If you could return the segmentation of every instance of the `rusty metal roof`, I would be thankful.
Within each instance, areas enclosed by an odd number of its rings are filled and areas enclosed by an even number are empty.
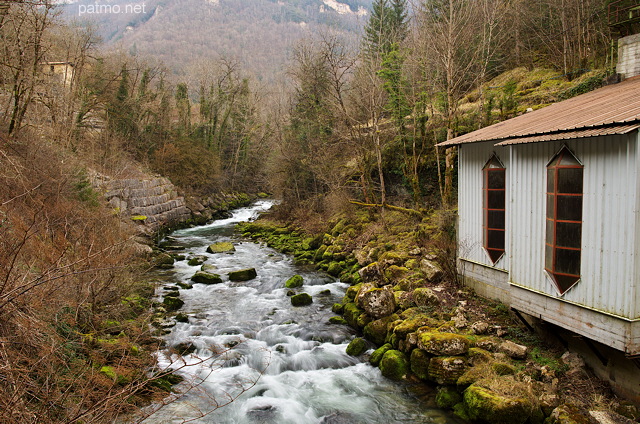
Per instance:
[[[501,145],[537,142],[582,137],[627,133],[640,127],[640,77],[634,77],[617,84],[607,86],[579,96],[563,101],[475,131],[438,144],[439,148],[482,141],[495,141]]]

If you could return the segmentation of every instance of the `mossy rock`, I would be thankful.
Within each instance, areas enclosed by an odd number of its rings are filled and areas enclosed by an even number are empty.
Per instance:
[[[464,402],[456,403],[453,407],[453,411],[454,415],[467,422],[471,420],[466,406]]]
[[[516,374],[517,370],[515,367],[509,364],[502,362],[496,362],[491,365],[492,370],[499,376],[512,375]]]
[[[481,380],[487,376],[489,364],[483,364],[469,368],[459,377],[457,381],[457,385],[463,388],[465,388]]]
[[[340,303],[334,303],[331,310],[335,313],[338,314],[342,314],[344,309],[344,305]]]
[[[175,321],[177,322],[184,323],[188,323],[189,321],[189,316],[183,313],[178,313],[175,317]]]
[[[285,283],[285,287],[288,288],[295,288],[300,287],[303,285],[304,281],[303,277],[297,274],[289,278]]]
[[[398,350],[388,350],[383,356],[380,362],[379,367],[383,376],[393,380],[402,380],[409,372],[410,368],[410,364],[404,353]]]
[[[410,356],[410,363],[411,371],[420,379],[424,380],[428,379],[428,371],[430,360],[430,355],[422,349],[413,349]]]
[[[356,328],[361,329],[363,328],[371,322],[373,321],[373,318],[369,316],[365,311],[364,313],[360,314],[357,319],[356,322]]]
[[[456,384],[459,378],[464,374],[467,369],[465,358],[456,356],[451,357],[447,356],[448,357],[433,357],[430,361],[428,371],[428,378],[440,384],[444,384],[451,385]]]
[[[451,333],[431,332],[421,332],[418,337],[418,346],[421,348],[434,355],[441,356],[452,356],[463,355],[467,353],[471,345],[470,341],[466,336]]]
[[[163,304],[165,308],[168,312],[175,311],[179,309],[184,305],[184,301],[177,297],[164,297],[163,300]]]
[[[436,324],[436,320],[432,318],[429,314],[422,313],[413,314],[410,318],[405,319],[394,327],[393,332],[398,335],[399,338],[403,339],[410,333],[416,332],[419,328],[427,326],[432,326]]]
[[[379,366],[379,364],[383,357],[386,352],[393,349],[392,345],[387,343],[383,345],[374,351],[371,355],[369,359],[369,362],[374,366]]]
[[[230,281],[247,281],[253,279],[257,277],[257,273],[255,268],[248,268],[229,272],[228,275]]]
[[[189,258],[188,262],[187,262],[189,266],[195,266],[202,265],[208,258],[204,256],[197,256]]]
[[[182,342],[173,346],[172,349],[174,351],[178,354],[181,355],[187,355],[193,353],[197,350],[195,345],[193,343],[187,342]]]
[[[585,416],[581,413],[579,409],[572,405],[565,404],[557,407],[553,410],[551,414],[544,422],[544,424],[587,424],[591,422],[590,419]]]
[[[384,344],[387,335],[389,324],[397,319],[397,315],[393,315],[372,321],[366,324],[363,331],[364,337],[368,340],[379,346]]]
[[[401,266],[395,265],[391,265],[384,270],[384,276],[386,281],[391,282],[398,281],[407,276],[410,272],[408,268]]]
[[[291,298],[291,304],[296,307],[305,306],[309,305],[313,303],[312,296],[306,293],[302,293],[294,295]]]
[[[468,351],[467,355],[470,361],[474,366],[480,363],[492,361],[493,359],[493,354],[487,350],[477,347],[471,347]]]
[[[420,288],[416,288],[413,292],[413,299],[417,306],[425,307],[428,306],[437,306],[440,302],[438,297],[432,289],[422,287]]]
[[[353,301],[362,286],[362,283],[360,283],[349,287],[346,291],[345,296],[349,301]]]
[[[212,273],[217,270],[217,267],[214,265],[205,263],[204,265],[203,263],[200,269],[202,271],[203,271]]]
[[[219,275],[203,271],[198,271],[190,278],[194,283],[205,284],[217,284],[222,283],[222,279]]]
[[[235,251],[235,249],[234,245],[230,242],[217,242],[207,247],[206,251],[209,253],[230,253]]]
[[[343,271],[344,267],[342,262],[331,262],[328,268],[327,269],[327,273],[332,276],[337,277],[339,276],[342,271]]]
[[[314,254],[313,261],[316,262],[320,262],[322,259],[325,252],[328,246],[322,245],[316,250],[316,253]]]
[[[524,424],[528,419],[531,414],[532,406],[530,402],[526,398],[502,396],[487,388],[474,384],[467,388],[464,392],[464,402],[471,420],[482,420],[494,424]]]
[[[463,400],[463,395],[454,388],[450,386],[441,386],[437,388],[436,398],[435,398],[437,406],[443,409],[452,409],[457,404],[461,403]]]
[[[343,318],[339,316],[333,316],[335,317],[331,317],[330,316],[329,323],[333,324],[348,325],[348,322]]]
[[[177,285],[182,289],[188,290],[193,288],[193,285],[185,282],[177,282],[176,285]]]
[[[175,260],[172,255],[167,254],[165,253],[161,253],[154,258],[154,265],[158,267],[173,267]]]
[[[416,306],[415,302],[413,298],[412,293],[405,291],[399,290],[395,290],[394,286],[394,299],[396,304],[399,308],[403,310],[411,308]]]
[[[358,308],[355,303],[348,303],[344,305],[343,316],[350,326],[357,328],[357,321],[359,316],[365,312]]]
[[[367,349],[367,345],[365,340],[361,338],[354,338],[349,344],[346,349],[346,353],[351,356],[359,356],[364,353]]]

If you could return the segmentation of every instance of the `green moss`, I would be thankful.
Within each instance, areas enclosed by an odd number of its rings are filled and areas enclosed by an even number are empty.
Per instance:
[[[210,244],[212,245],[208,246],[206,251],[209,253],[228,253],[236,251],[234,245],[230,242],[217,242],[219,243]]]
[[[287,288],[295,288],[300,287],[302,286],[304,281],[303,277],[297,274],[290,278],[286,281],[285,286]]]
[[[386,281],[391,282],[397,281],[405,277],[410,271],[406,267],[394,265],[391,265],[385,269],[384,274]]]
[[[465,404],[461,402],[456,404],[453,407],[453,413],[458,417],[467,422],[471,420],[469,416],[468,411]]]
[[[358,317],[356,321],[356,328],[362,329],[363,328],[370,323],[373,319],[366,313],[361,313]]]
[[[389,324],[397,319],[397,315],[393,315],[369,322],[364,327],[363,333],[365,338],[370,341],[379,346],[384,344],[387,334]]]
[[[351,327],[357,328],[357,322],[358,318],[364,311],[358,308],[355,303],[348,303],[344,305],[343,315]]]
[[[345,297],[351,301],[353,301],[355,298],[358,292],[362,286],[362,282],[353,286],[350,286],[347,290],[345,294]]]
[[[131,215],[131,220],[136,221],[145,221],[147,218],[147,216],[141,215],[133,215],[132,217]]]
[[[404,353],[397,350],[389,350],[385,352],[379,365],[382,375],[393,380],[401,380],[409,373],[410,365]]]
[[[463,398],[461,394],[454,388],[449,386],[442,386],[438,388],[436,395],[436,403],[440,408],[447,409],[452,409],[456,405],[462,402]]]
[[[458,334],[435,332],[424,332],[419,334],[418,339],[418,345],[426,351],[435,355],[461,355],[466,354],[470,347],[471,343],[468,337]]]
[[[496,362],[491,365],[492,368],[495,373],[501,376],[508,375],[512,375],[516,374],[517,371],[515,367],[509,364],[501,362]]]
[[[339,303],[334,303],[332,307],[332,312],[336,313],[337,314],[343,314],[344,306],[343,304]]]
[[[358,356],[365,352],[366,350],[366,342],[364,339],[360,338],[354,338],[349,344],[346,349],[346,353],[349,355],[354,356]]]
[[[374,366],[378,366],[383,357],[385,353],[393,348],[393,346],[392,345],[387,343],[383,345],[374,351],[371,355],[369,359],[369,362]]]
[[[183,313],[177,313],[175,317],[176,322],[186,323],[190,322],[189,321],[188,315],[187,315]]]
[[[446,384],[451,385],[456,384],[459,378],[464,374],[467,369],[467,364],[464,357],[452,356],[447,356],[445,357],[435,357],[430,360],[428,373],[429,378],[439,384]]]
[[[296,307],[309,305],[313,303],[312,296],[306,293],[301,293],[299,294],[293,295],[291,298],[291,304]]]
[[[329,323],[333,324],[337,324],[346,325],[349,323],[343,318],[338,316],[334,316],[329,319]]]
[[[399,338],[404,339],[408,334],[416,331],[420,328],[426,326],[432,326],[436,324],[436,322],[430,315],[422,313],[418,313],[411,316],[411,318],[405,319],[394,328],[393,332],[398,335]]]
[[[131,378],[123,375],[117,372],[113,367],[109,366],[104,366],[100,368],[100,372],[108,378],[120,385],[125,385],[131,382]]]
[[[331,262],[328,268],[327,269],[327,273],[335,277],[339,276],[339,274],[343,271],[344,263],[342,262]]]
[[[464,402],[468,410],[469,416],[472,420],[484,420],[494,424],[524,424],[530,416],[532,408],[528,400],[524,398],[502,396],[487,388],[474,384],[467,388],[464,392]]]
[[[410,363],[411,371],[419,378],[423,380],[428,379],[428,370],[430,359],[430,357],[427,352],[421,349],[414,349],[411,353],[410,359]]]
[[[166,310],[169,311],[174,311],[179,309],[184,305],[184,301],[177,297],[164,297],[163,300],[163,304]]]

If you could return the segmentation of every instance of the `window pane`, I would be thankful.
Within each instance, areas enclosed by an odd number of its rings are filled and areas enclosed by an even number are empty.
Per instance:
[[[487,230],[487,248],[500,249],[504,250],[505,244],[505,232],[497,230]]]
[[[581,224],[558,222],[556,224],[556,245],[564,247],[580,248],[581,240]]]
[[[505,229],[505,211],[494,211],[490,210],[487,211],[488,215],[488,227],[495,229]]]
[[[560,162],[559,163],[560,166],[582,166],[568,149],[564,148],[561,153],[560,156],[562,157]]]
[[[553,249],[549,244],[545,245],[545,268],[549,270],[553,270]]]
[[[557,214],[556,219],[561,220],[565,220],[582,221],[582,196],[569,196],[557,195]]]
[[[580,262],[581,252],[578,250],[568,250],[559,248],[555,248],[555,272],[562,273],[577,275],[580,275]]]
[[[555,221],[548,219],[546,221],[546,237],[545,241],[548,243],[553,244],[554,240],[554,223]]]
[[[488,188],[493,189],[505,189],[505,170],[487,170],[488,176]]]
[[[560,293],[563,293],[573,286],[579,278],[579,277],[559,275],[553,275],[553,276],[559,289]]]
[[[555,191],[554,185],[555,169],[547,169],[547,192],[552,193]]]
[[[505,190],[490,190],[486,193],[488,193],[488,197],[487,208],[490,209],[505,209]]]
[[[491,249],[487,251],[491,259],[494,263],[503,255],[504,251],[502,250],[495,250]]]
[[[548,218],[553,219],[555,218],[554,209],[555,196],[553,195],[547,195],[546,216]]]
[[[564,169],[560,168],[558,171],[558,193],[582,193],[583,187],[583,168],[574,168]]]

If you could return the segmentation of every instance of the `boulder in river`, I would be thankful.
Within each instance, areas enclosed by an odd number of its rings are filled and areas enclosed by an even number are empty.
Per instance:
[[[312,296],[306,293],[301,293],[291,297],[291,302],[293,306],[306,306],[312,304],[313,300],[312,301]]]
[[[243,269],[229,272],[228,274],[230,281],[245,281],[250,280],[256,278],[257,274],[255,268],[246,268],[248,269]]]
[[[163,304],[166,310],[169,311],[174,311],[180,309],[184,304],[184,300],[183,302],[180,298],[171,296],[172,297],[168,296],[163,298]]]
[[[394,295],[390,290],[377,288],[371,283],[365,283],[362,286],[356,297],[356,301],[357,305],[370,315],[372,318],[377,319],[390,315],[395,311],[396,307]]]
[[[365,352],[367,348],[367,345],[365,340],[361,338],[357,338],[353,339],[349,344],[346,349],[346,353],[349,355],[354,356],[358,356]]]
[[[302,286],[304,281],[303,277],[297,274],[290,278],[286,281],[285,286],[287,288],[295,288],[300,287]]]
[[[189,258],[188,263],[188,265],[192,266],[196,266],[201,265],[208,259],[206,256],[197,255],[199,256],[194,256]]]
[[[217,274],[207,272],[203,271],[197,271],[190,279],[196,283],[207,284],[218,284],[222,282],[221,277]]]
[[[208,246],[206,251],[209,253],[230,253],[235,251],[235,249],[234,245],[230,242],[218,242]]]
[[[409,372],[410,364],[405,355],[405,354],[397,350],[388,350],[383,356],[379,365],[382,375],[393,380],[402,380]]]

